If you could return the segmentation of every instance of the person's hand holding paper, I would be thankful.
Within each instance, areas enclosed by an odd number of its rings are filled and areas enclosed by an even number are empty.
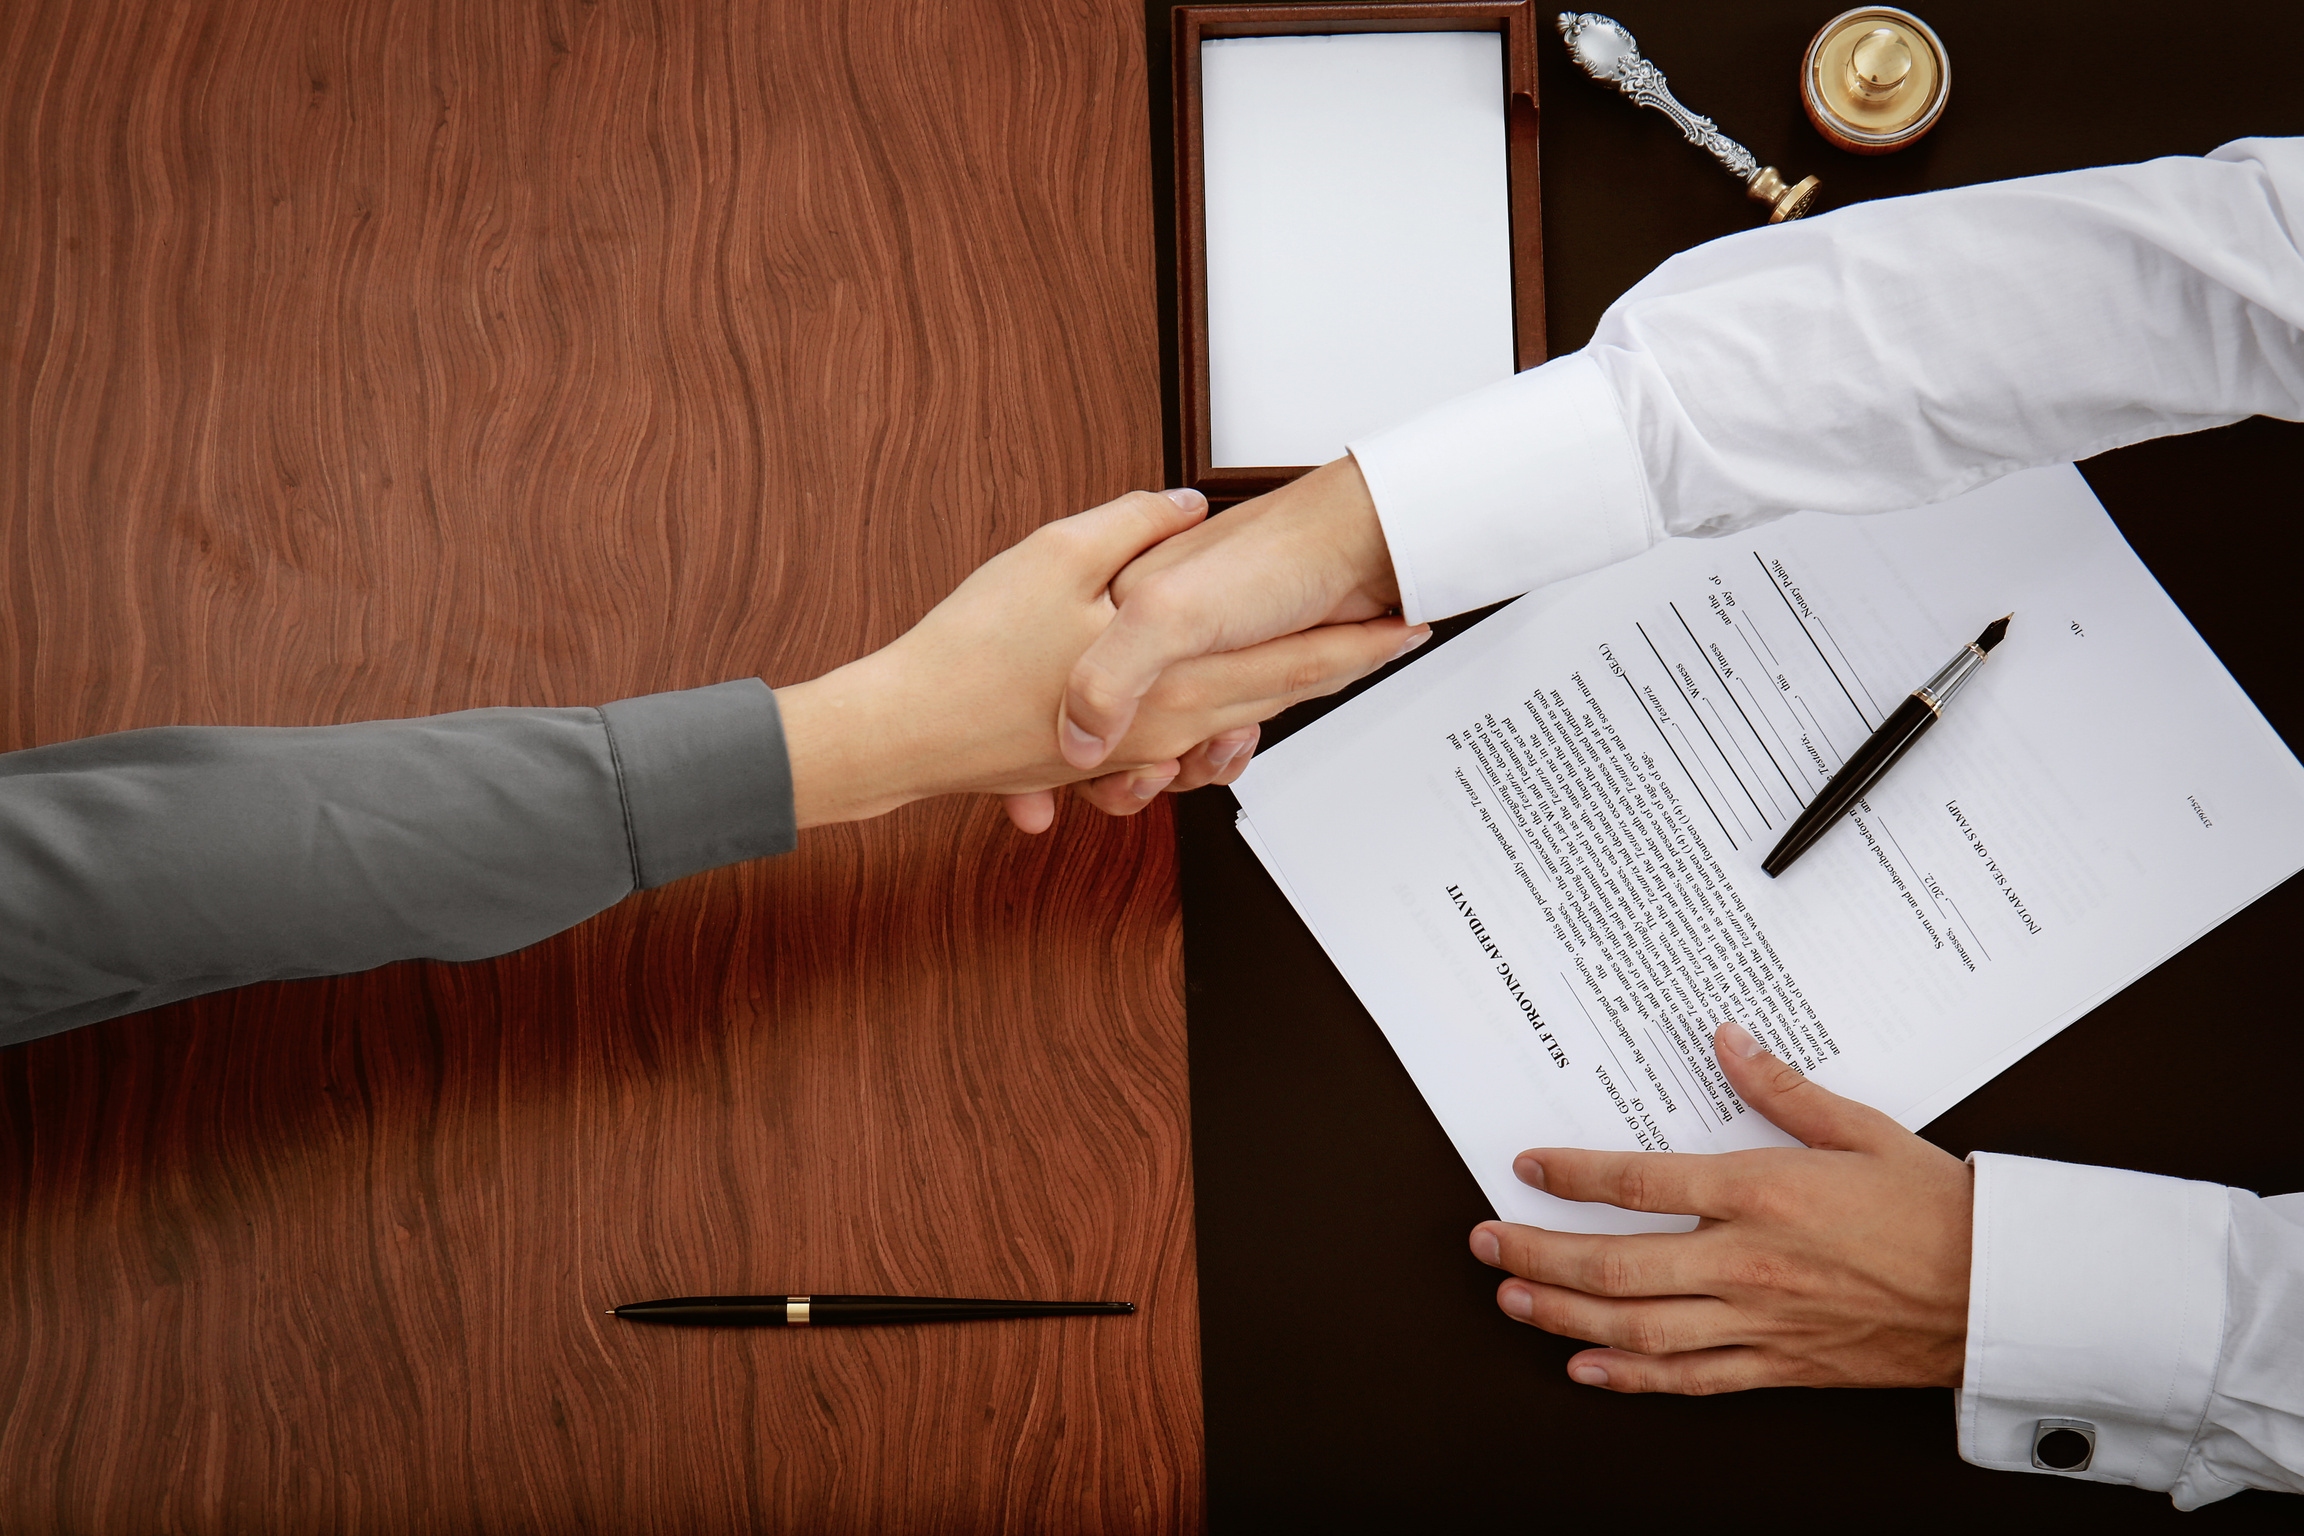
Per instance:
[[[1719,1064],[1745,1103],[1806,1145],[1707,1155],[1538,1148],[1520,1154],[1514,1169],[1522,1181],[1562,1198],[1703,1218],[1694,1232],[1591,1236],[1492,1220],[1473,1229],[1473,1255],[1515,1276],[1499,1284],[1498,1304],[1508,1315],[1560,1335],[1600,1343],[1567,1362],[1573,1380],[1622,1392],[1714,1393],[1772,1386],[1959,1386],[1968,1325],[1972,1169],[1876,1110],[1831,1093],[1767,1051],[1750,1032],[1731,1022],[1717,1033]]]

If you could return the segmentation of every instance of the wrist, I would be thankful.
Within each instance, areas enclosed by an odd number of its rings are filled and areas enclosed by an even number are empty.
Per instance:
[[[1311,528],[1318,543],[1331,550],[1339,563],[1339,575],[1351,585],[1339,598],[1361,597],[1378,613],[1399,608],[1399,586],[1381,521],[1365,479],[1355,459],[1349,454],[1319,467],[1273,495],[1282,514]]]
[[[807,682],[775,690],[790,759],[796,824],[799,828],[873,818],[936,791],[915,781],[926,757],[907,734],[918,714],[903,707],[897,666],[884,649]]]

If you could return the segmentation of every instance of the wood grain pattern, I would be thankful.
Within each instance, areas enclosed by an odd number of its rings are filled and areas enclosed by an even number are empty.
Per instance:
[[[313,724],[498,703],[573,704],[754,674],[791,682],[890,639],[970,567],[1040,522],[1158,477],[1159,429],[1140,13],[1113,0],[812,0],[748,7],[671,0],[0,1],[0,746],[17,747],[159,722]],[[1198,1378],[1174,860],[1166,814],[1016,838],[989,806],[949,803],[809,836],[793,859],[692,878],[509,959],[248,989],[0,1052],[0,1531],[1179,1530],[1200,1521]],[[1138,1318],[785,1335],[640,1330],[599,1315],[614,1301],[718,1289],[1117,1296],[1142,1304]]]

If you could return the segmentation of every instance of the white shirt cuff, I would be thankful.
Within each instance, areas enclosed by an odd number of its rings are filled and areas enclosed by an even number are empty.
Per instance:
[[[2042,1418],[2083,1419],[2096,1427],[2096,1451],[2089,1469],[2064,1475],[2166,1491],[2180,1478],[2210,1403],[2225,1325],[2229,1201],[2223,1186],[2126,1171],[1977,1152],[1968,1330],[1963,1388],[1955,1394],[1960,1454],[1971,1463],[1995,1469],[2032,1471],[2036,1423]]]
[[[1612,389],[1594,361],[1581,350],[1454,400],[1388,431],[1349,445],[1373,497],[1398,578],[1404,617],[1415,624],[1469,610],[1638,554],[1661,538],[1636,448]]]

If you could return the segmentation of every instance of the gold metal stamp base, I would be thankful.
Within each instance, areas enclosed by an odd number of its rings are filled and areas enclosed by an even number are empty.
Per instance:
[[[1886,154],[1916,141],[1934,126],[1949,95],[1949,59],[1941,41],[1927,24],[1907,11],[1887,6],[1871,6],[1845,12],[1826,23],[1812,39],[1801,66],[1801,92],[1804,111],[1819,133],[1838,148],[1861,154]]]

